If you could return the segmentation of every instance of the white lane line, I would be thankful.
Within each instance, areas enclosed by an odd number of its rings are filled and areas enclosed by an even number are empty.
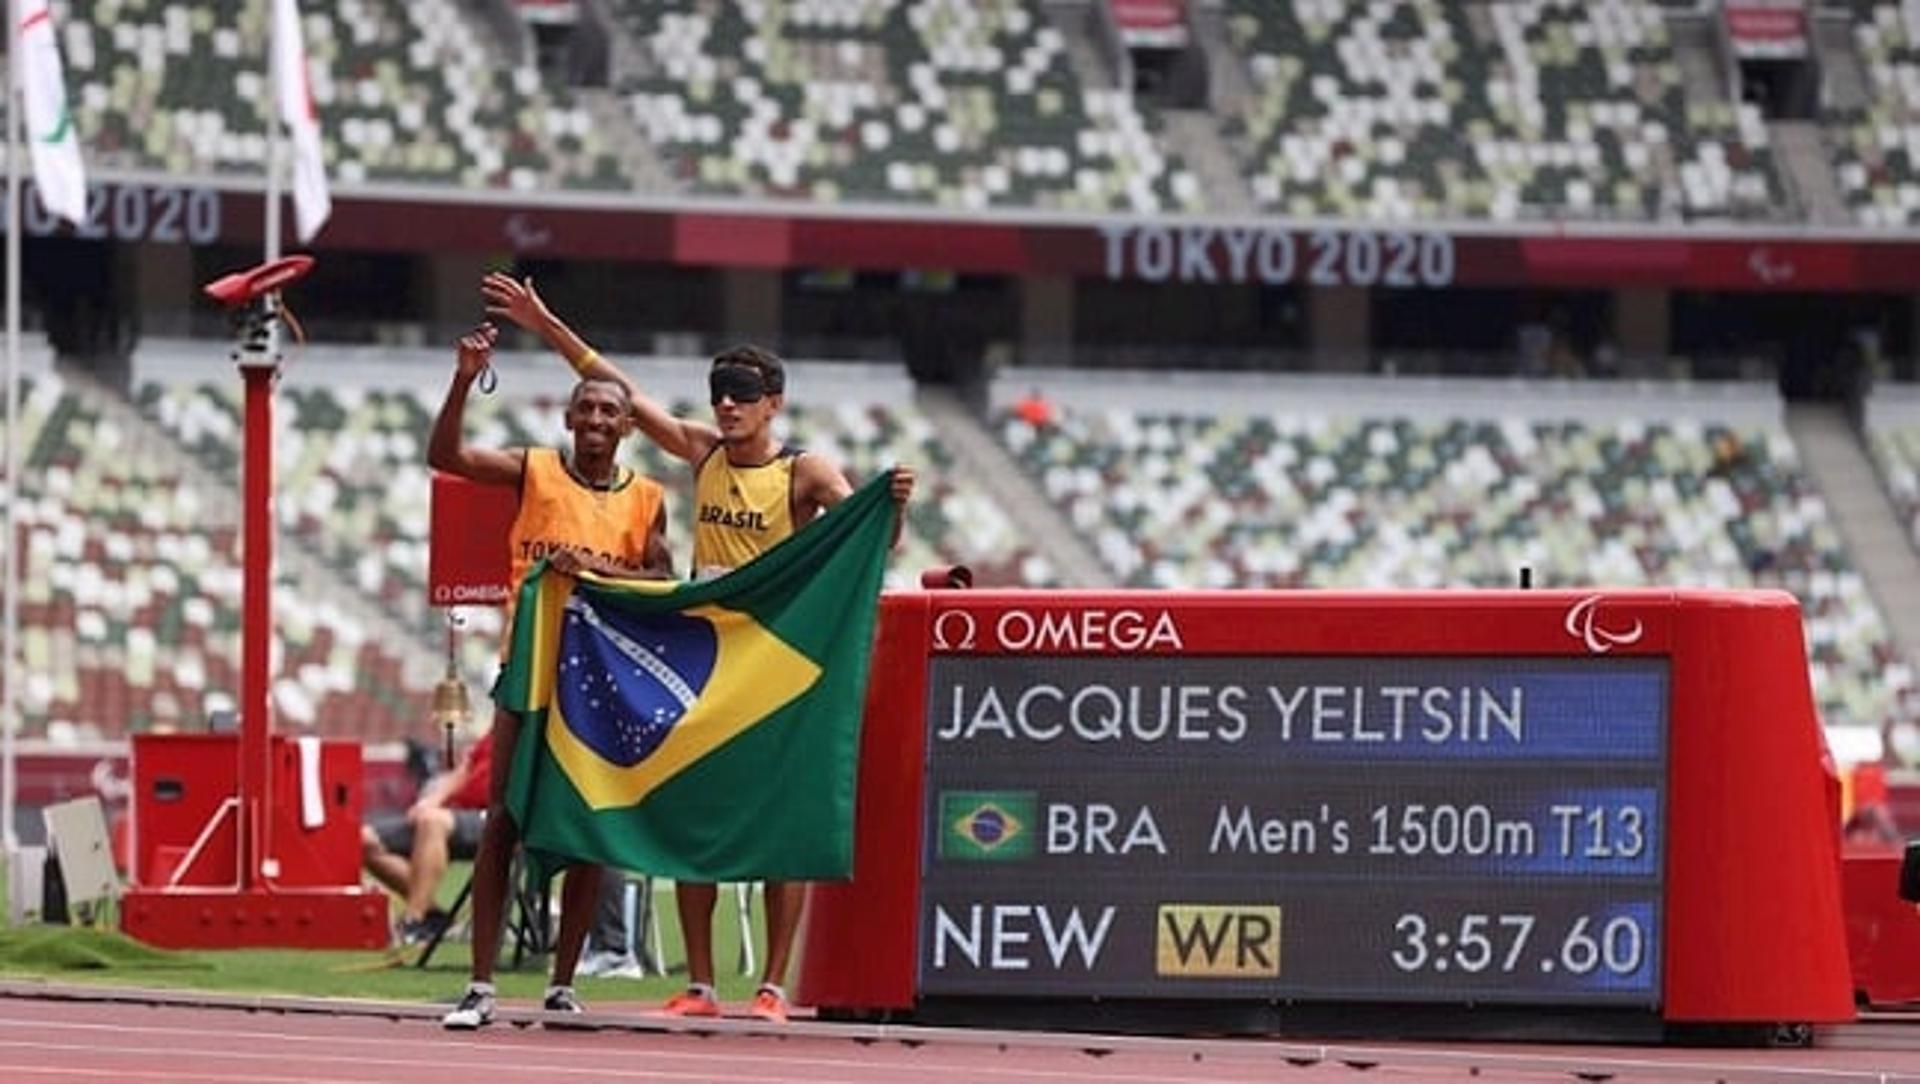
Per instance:
[[[874,1060],[773,1055],[729,1051],[724,1053],[668,1051],[649,1047],[644,1052],[648,1060],[689,1062],[708,1065],[717,1057],[740,1064],[765,1066],[769,1071],[800,1067],[869,1073],[891,1069],[917,1073],[959,1073],[971,1078],[994,1076],[1024,1079],[1098,1080],[1102,1082],[1136,1082],[1140,1084],[1191,1079],[1188,1073],[1173,1075],[1114,1071],[1118,1067],[1089,1065],[1085,1070],[1049,1070],[1026,1066],[1007,1067],[962,1063]],[[230,1041],[241,1037],[285,1042],[338,1044],[342,1039],[363,1037],[336,1034],[320,1035],[248,1030],[221,1030],[63,1021],[28,1022],[0,1018],[0,1028],[15,1027],[41,1031],[55,1029],[108,1032],[120,1035],[139,1034]],[[450,1047],[490,1053],[501,1052],[552,1055],[555,1045],[448,1038],[418,1039],[395,1036],[380,1038],[384,1049],[395,1050],[400,1043],[408,1043],[430,1058],[443,1058]],[[569,1047],[574,1053],[590,1053],[578,1047]]]
[[[483,1065],[472,1065],[470,1070],[509,1075],[516,1079],[535,1079],[541,1077],[583,1077],[596,1080],[617,1079],[647,1080],[664,1079],[706,1081],[714,1079],[712,1069],[699,1074],[654,1070],[629,1070],[606,1066],[575,1068],[548,1060],[537,1062],[509,1062],[490,1060]],[[169,1046],[139,1047],[121,1045],[108,1050],[92,1045],[0,1040],[0,1048],[53,1052],[182,1058],[186,1057],[245,1062],[284,1061],[289,1057],[285,1052],[240,1052],[222,1049],[184,1049]],[[418,1060],[366,1056],[305,1053],[297,1056],[303,1061],[331,1063],[346,1066],[387,1067],[417,1070],[428,1064]],[[862,1084],[866,1082],[808,1078],[822,1084]],[[724,1055],[708,1055],[709,1063],[726,1060]],[[455,1068],[442,1062],[432,1067],[442,1069]],[[549,1055],[565,1052],[547,1049]],[[245,1079],[260,1079],[256,1075]]]
[[[125,1084],[141,1082],[184,1081],[192,1082],[233,1081],[243,1084],[384,1084],[376,1078],[348,1078],[264,1076],[255,1071],[238,1074],[210,1073],[205,1071],[185,1072],[168,1072],[142,1069],[132,1074],[126,1069],[101,1069],[73,1066],[13,1065],[0,1061],[0,1078],[12,1082],[28,1081],[40,1078],[67,1077],[107,1078]]]

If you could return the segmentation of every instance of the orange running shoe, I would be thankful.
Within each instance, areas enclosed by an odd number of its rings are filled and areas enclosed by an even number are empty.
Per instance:
[[[749,1010],[754,1017],[774,1023],[784,1024],[788,1022],[788,1005],[783,993],[776,988],[763,985],[756,993],[751,1003]]]
[[[664,1014],[677,1017],[719,1017],[721,1013],[720,1005],[711,993],[703,989],[690,988],[669,999],[663,1007]]]

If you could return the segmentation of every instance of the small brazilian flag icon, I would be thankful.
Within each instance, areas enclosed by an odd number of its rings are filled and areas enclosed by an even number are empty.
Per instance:
[[[938,848],[939,858],[964,861],[997,861],[1026,859],[1033,854],[1038,819],[1036,798],[1033,792],[1011,791],[947,791],[940,794],[939,822],[942,826]]]

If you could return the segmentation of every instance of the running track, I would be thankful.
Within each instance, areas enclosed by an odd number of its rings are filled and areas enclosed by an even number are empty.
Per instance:
[[[1822,1033],[1822,1045],[1810,1050],[1749,1050],[1488,1045],[1374,1044],[1155,1039],[797,1023],[781,1030],[755,1022],[727,1020],[696,1027],[630,1012],[586,1016],[593,1030],[545,1030],[525,1008],[480,1033],[451,1034],[436,1026],[437,1009],[416,1004],[332,1003],[286,998],[245,998],[0,983],[0,1080],[13,1084],[52,1082],[247,1082],[251,1084],[478,1084],[493,1081],[708,1081],[787,1080],[842,1084],[973,1084],[1143,1084],[1178,1081],[1449,1080],[1626,1080],[1789,1081],[1824,1084],[1920,1081],[1920,1026],[1862,1024]]]

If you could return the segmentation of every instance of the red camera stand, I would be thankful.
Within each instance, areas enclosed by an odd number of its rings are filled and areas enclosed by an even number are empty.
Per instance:
[[[303,823],[300,756],[313,753],[272,734],[269,698],[272,616],[272,391],[280,365],[274,325],[282,316],[277,290],[309,270],[312,258],[298,255],[210,284],[207,293],[234,311],[237,340],[234,356],[244,380],[242,659],[238,739],[216,735],[144,735],[134,742],[135,810],[133,833],[135,882],[122,901],[123,930],[143,942],[170,947],[242,947],[378,948],[388,944],[388,903],[383,891],[362,886],[359,879],[360,761],[357,742],[327,742],[319,752],[320,803],[305,795],[308,811],[320,804],[321,824]],[[170,829],[176,846],[159,845]]]

